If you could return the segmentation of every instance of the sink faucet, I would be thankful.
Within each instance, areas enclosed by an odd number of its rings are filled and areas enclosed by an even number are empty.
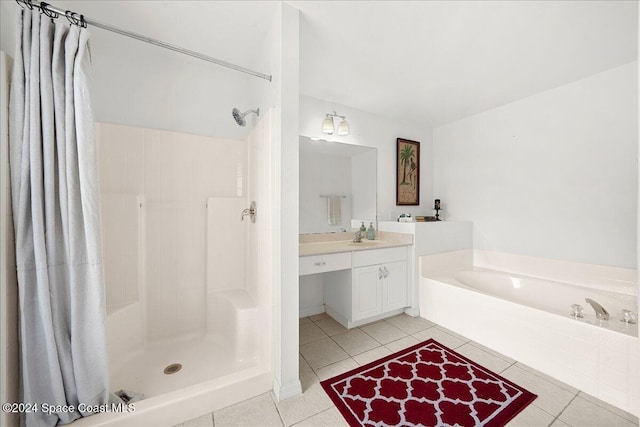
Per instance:
[[[352,243],[361,243],[362,241],[363,233],[359,230],[355,232],[354,240],[352,240]]]
[[[589,298],[585,298],[585,301],[591,305],[594,310],[596,314],[596,318],[603,320],[609,320],[609,314],[605,308],[595,301]]]

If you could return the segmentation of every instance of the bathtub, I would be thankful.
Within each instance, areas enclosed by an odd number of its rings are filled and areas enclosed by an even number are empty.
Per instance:
[[[638,324],[630,325],[620,322],[620,311],[626,308],[637,312],[637,291],[635,285],[635,271],[554,261],[515,255],[468,250],[420,257],[419,307],[421,316],[461,334],[628,412],[639,415],[640,363],[638,357]],[[595,317],[593,309],[583,300],[587,297],[597,301],[610,312],[610,321],[601,321]],[[584,306],[584,319],[574,319],[569,316],[570,306],[576,302]],[[590,273],[581,279],[585,271]]]

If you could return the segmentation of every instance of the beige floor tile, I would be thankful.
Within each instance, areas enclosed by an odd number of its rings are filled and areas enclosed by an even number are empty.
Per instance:
[[[530,427],[549,426],[552,421],[553,421],[554,417],[538,407],[531,404],[521,412],[508,423],[508,427]]]
[[[214,412],[213,417],[215,427],[235,426],[252,427],[257,425],[264,426],[281,426],[283,425],[274,402],[270,393],[265,393],[256,397],[220,410]]]
[[[516,362],[516,360],[509,357],[501,353],[481,344],[474,341],[470,341],[469,343],[475,346],[484,351],[502,359],[512,364]]]
[[[308,317],[302,317],[304,318],[299,318],[299,324],[301,325],[303,324],[312,322],[310,318]]]
[[[631,413],[626,412],[595,397],[583,392],[579,392],[579,396],[590,402],[595,404],[620,416],[636,424],[639,424],[639,418]]]
[[[501,375],[538,396],[532,403],[555,417],[560,413],[573,398],[575,394],[564,389],[550,382],[515,365],[514,364],[501,373]]]
[[[552,424],[551,423],[550,427],[572,427],[562,421],[556,418]]]
[[[458,339],[465,342],[469,342],[471,340],[470,339],[458,333],[439,325],[434,326],[440,330],[448,334],[453,336]]]
[[[213,415],[214,414],[210,413],[183,423],[174,427],[214,427],[213,419]]]
[[[535,369],[531,367],[520,362],[516,362],[515,365],[516,366],[531,373],[544,379],[564,389],[574,394],[578,394],[578,389],[567,384],[554,378]]]
[[[359,367],[360,366],[353,358],[349,358],[324,367],[317,370],[316,373],[320,381],[323,381],[348,371]]]
[[[373,349],[359,354],[352,358],[361,366],[367,364],[384,357],[389,355],[393,352],[384,346],[380,346]]]
[[[380,344],[375,340],[361,330],[357,328],[356,329],[352,329],[345,333],[333,336],[332,339],[351,356],[359,354],[379,346]]]
[[[350,356],[330,338],[328,337],[306,344],[300,346],[300,352],[312,369],[316,370],[320,368],[348,358]]]
[[[455,349],[455,351],[484,367],[496,373],[500,373],[509,367],[512,364],[487,352],[469,343],[467,343]]]
[[[314,374],[308,374],[300,378],[302,384],[303,394],[278,402],[277,406],[286,426],[292,425],[324,411],[332,406],[332,402],[321,386],[318,377]]]
[[[334,405],[328,409],[315,415],[310,417],[294,426],[298,427],[348,427],[349,425],[345,420],[336,407]]]
[[[411,336],[407,336],[403,338],[395,341],[390,342],[384,345],[392,352],[397,352],[405,349],[419,343],[417,339]]]
[[[402,330],[408,334],[413,334],[428,328],[435,326],[435,324],[423,318],[419,317],[412,317],[408,315],[404,314],[399,315],[395,316],[385,319],[385,321]]]
[[[326,313],[321,313],[315,315],[309,316],[310,319],[315,322],[323,319],[330,318]]]
[[[441,344],[450,348],[454,349],[466,343],[466,341],[457,338],[441,330],[436,327],[433,327],[414,334],[412,336],[420,341],[425,341],[432,338]]]
[[[579,396],[572,401],[566,409],[562,412],[558,418],[562,421],[571,426],[578,427],[634,427],[638,424],[630,421]]]
[[[299,345],[306,344],[317,340],[323,338],[328,337],[315,323],[311,322],[310,323],[306,323],[299,326]]]
[[[299,376],[302,376],[309,373],[313,373],[313,370],[300,353],[299,356]]]
[[[377,323],[360,327],[360,329],[373,338],[381,344],[386,344],[390,342],[395,341],[408,335],[406,333],[389,323],[383,321]]]
[[[328,318],[319,320],[314,323],[327,335],[332,336],[338,334],[347,332],[349,330],[343,326],[332,318]]]

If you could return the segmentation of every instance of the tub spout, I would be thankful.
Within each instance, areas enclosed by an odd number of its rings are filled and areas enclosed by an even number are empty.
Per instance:
[[[603,320],[609,320],[609,314],[605,308],[595,301],[589,298],[585,298],[585,301],[591,305],[594,310],[596,314],[596,318]]]

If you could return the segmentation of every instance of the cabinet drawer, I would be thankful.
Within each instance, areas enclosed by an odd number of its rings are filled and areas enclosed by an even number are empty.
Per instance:
[[[299,259],[299,275],[304,275],[320,273],[351,268],[351,252],[346,252],[344,253],[340,253],[320,255],[301,257]]]
[[[353,252],[353,267],[358,267],[377,264],[381,264],[406,260],[407,258],[407,249],[406,245],[401,247],[368,250]]]

